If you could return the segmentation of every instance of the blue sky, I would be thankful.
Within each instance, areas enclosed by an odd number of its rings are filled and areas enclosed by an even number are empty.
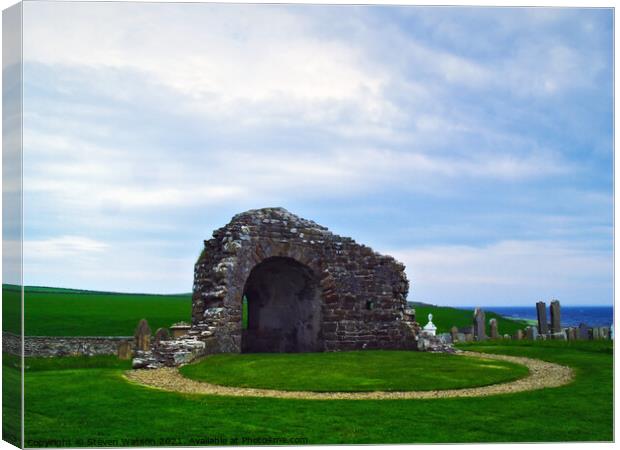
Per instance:
[[[527,305],[557,297],[564,304],[611,304],[613,259],[612,14],[610,9],[250,5],[79,3],[28,2],[24,6],[24,132],[25,284],[140,292],[190,292],[194,263],[204,239],[239,211],[278,205],[405,262],[411,285],[410,299],[449,305]]]

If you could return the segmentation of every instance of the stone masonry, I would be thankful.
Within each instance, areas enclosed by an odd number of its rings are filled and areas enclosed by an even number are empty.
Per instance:
[[[279,352],[328,351],[362,349],[397,349],[416,348],[416,324],[405,312],[409,284],[404,271],[404,265],[389,256],[379,254],[349,238],[339,236],[312,221],[300,218],[281,208],[264,208],[235,215],[231,222],[213,233],[213,238],[204,242],[204,249],[195,266],[192,313],[192,327],[185,338],[205,342],[205,353],[222,352],[265,351]],[[248,327],[242,327],[242,303],[245,296],[248,304]]]
[[[130,342],[134,339],[129,336],[75,336],[71,337],[47,336],[25,336],[24,343],[24,356],[28,357],[32,356],[43,357],[73,356],[78,355],[88,356],[99,355],[112,355],[117,354],[119,345],[124,342]],[[21,355],[21,336],[8,332],[3,332],[2,337],[2,343],[3,351],[15,355]]]

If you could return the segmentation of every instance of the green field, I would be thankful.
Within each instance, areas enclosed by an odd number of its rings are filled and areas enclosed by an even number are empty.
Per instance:
[[[416,319],[423,327],[427,322],[428,313],[433,313],[433,322],[437,327],[437,333],[449,332],[453,325],[459,328],[464,327],[471,326],[473,321],[473,310],[467,310],[449,307],[435,306],[419,306],[414,308],[416,312]],[[487,335],[490,331],[488,324],[489,319],[496,318],[498,325],[498,330],[501,335],[506,334],[512,335],[519,329],[524,329],[528,326],[527,322],[509,319],[503,317],[490,311],[485,311],[485,317],[487,325]]]
[[[527,356],[567,365],[576,369],[576,380],[569,385],[535,391],[476,398],[460,398],[425,400],[303,400],[209,396],[171,393],[131,384],[122,377],[128,363],[103,358],[100,368],[88,367],[78,358],[55,359],[42,362],[32,359],[26,371],[26,445],[32,447],[52,439],[62,440],[62,446],[112,445],[226,445],[246,439],[276,439],[275,443],[341,444],[388,443],[511,442],[608,441],[613,440],[613,356],[610,342],[530,343],[522,346],[522,342],[466,346],[469,350]],[[5,376],[17,371],[4,359]],[[441,372],[441,368],[428,368],[431,374]]]
[[[479,386],[509,381],[526,376],[529,372],[526,367],[502,361],[455,357],[448,354],[419,353],[408,351],[369,351],[362,352],[305,353],[289,354],[280,353],[236,354],[222,354],[209,356],[200,362],[182,367],[180,373],[189,378],[227,386],[323,392],[345,391],[352,392],[375,391],[402,391],[448,389]]]
[[[36,336],[121,336],[132,335],[139,320],[146,317],[153,332],[160,327],[168,327],[177,321],[191,321],[191,294],[165,295],[112,293],[55,288],[33,287],[25,287],[25,334]],[[425,306],[416,308],[416,318],[422,326],[426,324],[428,313],[434,314],[433,321],[438,328],[438,332],[448,332],[452,326],[463,327],[472,325],[473,311],[446,307]],[[10,285],[3,285],[3,329],[19,334],[20,300],[19,289]],[[491,312],[486,312],[486,319],[497,318],[500,332],[512,334],[519,328],[525,329],[526,323],[503,318]],[[244,311],[248,311],[245,304]]]
[[[168,327],[177,321],[191,321],[191,294],[165,295],[108,293],[50,288],[25,287],[25,334],[36,336],[132,336],[140,318],[146,318],[153,332],[160,327]],[[3,299],[3,308],[11,310],[19,307],[19,298],[18,295],[8,303]],[[11,323],[3,322],[4,330],[18,332],[18,326],[15,322]],[[16,315],[9,313],[9,318]]]

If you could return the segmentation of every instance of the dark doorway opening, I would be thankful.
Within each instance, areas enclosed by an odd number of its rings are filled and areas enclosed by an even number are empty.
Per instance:
[[[247,304],[243,309],[247,316],[242,319],[247,325],[242,331],[242,352],[301,352],[322,351],[320,327],[321,323],[321,308],[319,283],[313,271],[307,266],[291,258],[273,257],[265,260],[254,267],[246,282],[243,295]]]

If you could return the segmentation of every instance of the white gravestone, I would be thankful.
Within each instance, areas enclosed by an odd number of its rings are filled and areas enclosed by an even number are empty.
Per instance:
[[[423,331],[424,333],[428,335],[435,336],[437,327],[433,324],[432,320],[433,316],[432,314],[428,314],[428,323],[424,326]]]

